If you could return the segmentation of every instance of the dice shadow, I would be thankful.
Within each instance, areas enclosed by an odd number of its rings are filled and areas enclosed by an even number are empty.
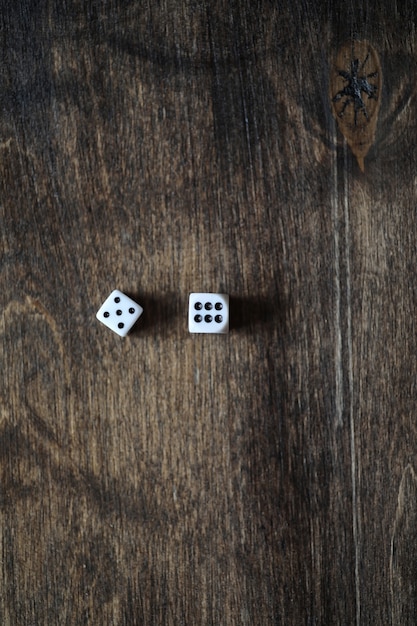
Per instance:
[[[230,331],[241,331],[250,327],[261,325],[268,325],[272,323],[276,323],[283,320],[284,313],[282,304],[278,298],[273,299],[268,297],[252,295],[248,297],[230,296],[230,316],[229,325]]]
[[[161,333],[161,330],[165,334],[171,330],[176,326],[178,316],[180,312],[177,298],[177,294],[166,294],[162,296],[156,297],[152,295],[149,296],[144,293],[126,293],[130,297],[143,307],[143,312],[141,316],[129,333],[130,336],[142,334],[153,334],[156,332]]]

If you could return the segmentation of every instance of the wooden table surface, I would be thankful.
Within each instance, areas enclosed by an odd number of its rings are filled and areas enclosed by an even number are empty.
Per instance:
[[[67,2],[1,1],[0,146],[1,265],[0,316],[2,386],[0,421],[0,624],[7,626],[124,626],[415,625],[417,618],[417,298],[416,5],[414,0],[322,1],[71,0]],[[229,335],[191,335],[187,329],[187,299],[192,291],[225,292],[231,296],[231,327]],[[120,338],[94,319],[99,306],[115,287],[141,303],[145,313],[127,339]],[[342,127],[356,111],[358,125],[368,125],[368,106],[380,106],[375,131],[362,171]],[[372,70],[364,57],[341,69],[335,63],[338,52],[358,41],[376,52],[380,65]],[[343,115],[335,118],[334,107],[344,104]],[[332,80],[343,84],[337,97]]]

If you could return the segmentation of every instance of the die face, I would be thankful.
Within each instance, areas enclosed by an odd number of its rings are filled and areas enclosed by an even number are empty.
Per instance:
[[[102,305],[96,315],[97,319],[110,329],[122,337],[125,337],[143,312],[143,308],[119,290],[114,290]]]
[[[190,333],[226,334],[229,330],[229,296],[226,294],[202,293],[191,293],[189,297],[188,328]]]

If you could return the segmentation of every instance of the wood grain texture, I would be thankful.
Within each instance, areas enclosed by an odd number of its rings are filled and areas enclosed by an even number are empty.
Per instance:
[[[0,624],[14,625],[237,625],[416,624],[417,335],[416,330],[416,8],[414,2],[237,2],[74,0],[68,3],[3,0],[1,25],[2,49],[0,140],[1,271],[0,324],[3,382],[0,419]],[[329,98],[329,71],[338,49],[349,38],[369,41],[379,55],[384,77],[378,126],[363,174],[336,125]],[[188,335],[186,317],[188,292],[217,291],[231,294],[231,332],[226,336]],[[123,341],[94,320],[96,311],[114,287],[126,292],[144,307],[143,319]]]

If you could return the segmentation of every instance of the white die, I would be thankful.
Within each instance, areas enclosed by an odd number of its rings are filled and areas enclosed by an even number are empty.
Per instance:
[[[188,324],[189,333],[217,333],[226,334],[229,330],[229,296],[226,294],[202,293],[191,293],[189,297]]]
[[[97,319],[120,336],[125,337],[143,312],[143,308],[119,290],[114,290],[100,308],[96,315]]]

